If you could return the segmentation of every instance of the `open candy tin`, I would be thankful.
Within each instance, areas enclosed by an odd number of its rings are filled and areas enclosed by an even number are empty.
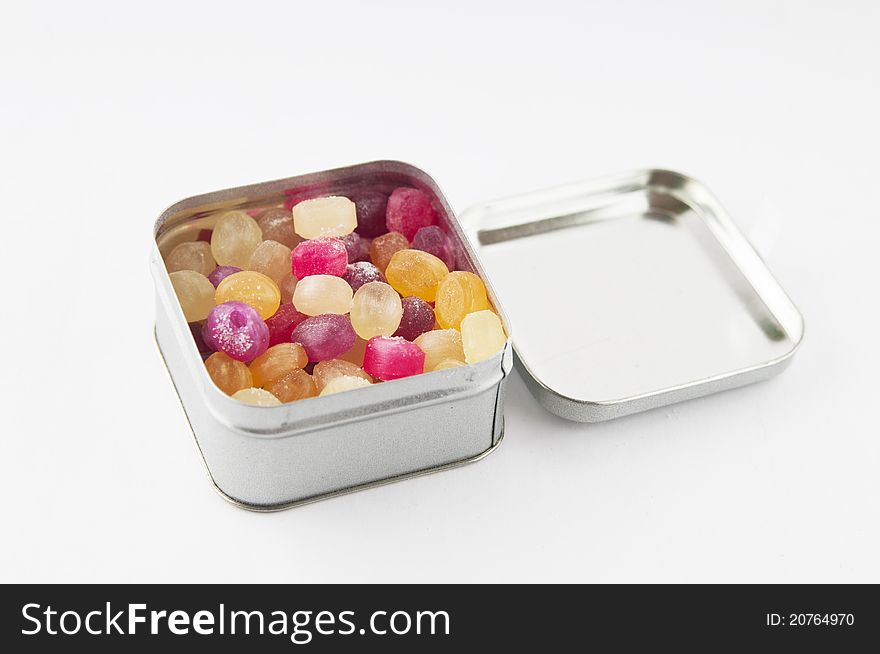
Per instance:
[[[503,438],[503,385],[514,363],[539,402],[550,412],[572,420],[592,423],[762,380],[782,371],[803,339],[803,319],[752,247],[705,188],[685,175],[663,170],[649,170],[532,193],[470,208],[457,219],[431,176],[410,165],[392,161],[380,161],[191,197],[168,208],[155,224],[152,266],[157,295],[156,338],[214,486],[228,500],[252,510],[275,510],[474,461],[491,452]],[[212,227],[220,211],[271,206],[300,196],[343,195],[365,188],[389,191],[400,186],[418,188],[433,198],[441,226],[454,242],[456,268],[481,275],[509,340],[494,357],[473,364],[413,376],[347,392],[270,407],[244,405],[221,392],[208,375],[172,287],[162,258],[175,246]]]

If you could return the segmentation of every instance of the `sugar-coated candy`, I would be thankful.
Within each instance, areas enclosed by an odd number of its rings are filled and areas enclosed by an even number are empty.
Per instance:
[[[254,359],[249,366],[253,379],[253,386],[264,387],[269,383],[295,369],[303,368],[308,362],[308,358],[301,344],[288,342],[271,346],[262,354]]]
[[[215,288],[227,277],[238,272],[241,272],[242,269],[234,266],[218,266],[207,276]]]
[[[276,241],[289,248],[293,249],[301,240],[294,231],[293,226],[293,218],[290,211],[280,207],[267,209],[257,217],[257,222],[261,230],[263,239]]]
[[[226,277],[218,286],[215,293],[215,303],[220,304],[230,301],[244,302],[255,308],[261,317],[265,320],[274,314],[280,305],[281,297],[280,290],[273,280],[262,273],[246,270]]]
[[[370,246],[370,257],[372,262],[380,271],[384,272],[393,255],[397,252],[405,249],[409,247],[409,242],[404,235],[398,232],[390,232],[373,239]]]
[[[292,303],[293,294],[297,283],[297,279],[292,273],[288,273],[279,284],[279,289],[281,293],[281,299],[282,303]]]
[[[444,329],[427,331],[415,339],[414,343],[425,353],[425,371],[433,371],[442,361],[455,360],[464,363],[465,359],[461,335],[456,329]]]
[[[270,278],[278,285],[291,273],[291,248],[273,240],[265,240],[254,250],[249,259],[248,270],[259,272]]]
[[[347,314],[351,308],[353,295],[352,290],[348,283],[340,277],[320,274],[321,275],[311,275],[299,280],[295,289],[293,297],[293,305],[301,312],[307,315],[312,316],[323,314]]]
[[[435,312],[439,325],[444,328],[459,328],[461,322],[465,316],[473,312],[485,310],[490,308],[486,288],[480,277],[472,273],[464,271],[454,271],[445,277],[441,282],[438,288],[435,303]]]
[[[313,378],[305,370],[299,369],[294,369],[269,383],[265,389],[280,400],[282,403],[286,403],[317,396],[317,390]]]
[[[354,295],[351,307],[350,316],[351,322],[358,336],[366,340],[376,336],[391,336],[399,327],[403,311],[401,300],[397,292],[387,283],[377,281],[368,283],[360,287]]]
[[[386,278],[391,286],[403,296],[416,296],[428,302],[434,302],[439,284],[449,273],[447,267],[440,259],[433,255],[419,250],[407,249],[396,252],[392,257],[385,271]]]
[[[437,371],[450,369],[460,367],[464,365],[464,362],[453,359],[445,359],[435,365],[430,371]],[[425,371],[428,371],[427,367]]]
[[[225,213],[217,220],[211,238],[211,251],[218,265],[225,265],[234,266],[245,269],[252,253],[263,240],[262,232],[256,221],[245,212],[236,210]]]
[[[372,383],[373,379],[357,365],[348,361],[340,359],[332,359],[317,363],[314,367],[313,374],[313,378],[320,393],[329,382],[341,376],[357,377],[362,379],[368,383]]]
[[[381,271],[372,263],[366,261],[362,261],[348,264],[345,274],[343,278],[352,288],[355,292],[362,286],[367,283],[376,281],[383,282],[387,282]]]
[[[367,341],[364,359],[364,370],[373,377],[384,381],[388,381],[422,373],[424,369],[425,353],[415,344],[401,337],[376,336]]]
[[[349,376],[340,376],[331,380],[319,393],[320,396],[325,396],[337,393],[366,387],[372,384],[361,377]]]
[[[344,245],[347,252],[347,259],[349,263],[369,260],[371,239],[363,237],[356,232],[353,232],[344,236],[340,239]]]
[[[214,303],[214,288],[208,278],[200,273],[190,270],[173,271],[169,276],[171,283],[182,309],[187,322],[196,322],[206,319]]]
[[[363,190],[351,193],[350,198],[356,204],[357,226],[357,232],[368,238],[373,238],[387,232],[386,219],[386,212],[388,200],[388,195],[379,191]]]
[[[321,237],[301,242],[293,251],[292,260],[292,270],[295,277],[300,280],[313,275],[331,275],[341,277],[345,275],[348,261],[348,255],[345,244],[339,238]]]
[[[352,232],[357,225],[356,210],[355,204],[346,197],[338,196],[331,196],[306,200],[298,203],[292,209],[294,229],[299,236],[305,239],[312,239],[320,237],[340,237]]]
[[[232,358],[223,352],[214,352],[205,362],[206,370],[215,384],[220,390],[228,395],[232,395],[240,390],[252,387],[253,385],[251,372],[245,364]]]
[[[428,302],[416,296],[407,296],[402,299],[403,314],[398,329],[393,335],[402,337],[412,341],[422,334],[433,329],[435,322],[434,310]]]
[[[363,367],[364,353],[365,353],[366,341],[358,337],[357,336],[354,345],[348,350],[338,356],[338,358],[352,363],[359,367]]]
[[[466,362],[470,364],[490,358],[500,351],[506,342],[506,336],[499,317],[489,309],[467,314],[461,323],[461,338]]]
[[[435,224],[437,220],[437,214],[429,196],[420,190],[401,187],[394,190],[389,197],[386,212],[386,224],[389,231],[396,231],[402,233],[407,239],[411,239],[420,228]]]
[[[342,354],[350,350],[355,343],[356,335],[348,316],[330,313],[307,318],[292,331],[291,340],[301,344],[304,348],[310,361],[315,362],[337,358]]]
[[[305,320],[308,316],[300,312],[291,304],[287,303],[283,303],[271,317],[265,320],[269,333],[269,345],[272,346],[281,343],[287,343],[291,342],[291,335],[295,327]]]
[[[185,242],[178,245],[171,251],[165,261],[166,267],[169,273],[184,270],[190,270],[198,272],[205,276],[209,276],[216,266],[209,243],[200,241]]]
[[[260,388],[246,388],[236,392],[231,396],[235,399],[246,404],[257,406],[276,406],[281,404],[281,401],[270,392]]]
[[[411,244],[412,248],[424,251],[432,254],[442,260],[449,270],[453,270],[455,262],[454,252],[451,240],[443,230],[437,225],[431,225],[429,226],[420,228],[413,237]]]
[[[267,350],[269,342],[269,329],[255,309],[248,304],[237,301],[228,301],[212,308],[203,327],[203,337],[206,344],[213,349],[227,354],[238,361],[249,362]]]

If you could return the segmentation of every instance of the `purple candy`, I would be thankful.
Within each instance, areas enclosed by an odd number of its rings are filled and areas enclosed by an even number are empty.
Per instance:
[[[363,237],[355,232],[353,232],[340,238],[346,248],[348,257],[347,259],[349,263],[364,261],[368,261],[370,257],[370,245],[371,239]]]
[[[434,311],[430,304],[420,298],[413,296],[409,296],[402,299],[403,313],[399,327],[393,336],[400,336],[411,342],[422,334],[433,329],[435,322],[435,316]]]
[[[352,288],[355,292],[362,286],[367,283],[377,281],[385,283],[386,279],[382,272],[376,266],[369,262],[356,262],[358,263],[348,264],[346,273],[343,278]]]
[[[411,244],[412,248],[427,252],[442,260],[450,271],[454,269],[455,259],[451,241],[441,228],[435,225],[419,228],[413,237]]]
[[[203,324],[202,322],[196,322],[194,323],[189,323],[189,327],[198,350],[204,361],[214,351],[205,342],[202,334]]]
[[[388,200],[388,196],[380,191],[362,190],[350,194],[349,198],[355,203],[358,225],[356,230],[360,235],[371,238],[384,234],[388,231],[386,224],[386,211]]]
[[[315,362],[333,359],[346,352],[354,346],[356,334],[347,315],[331,314],[320,314],[306,319],[293,330],[291,337],[292,342],[300,343],[305,350],[310,361]]]
[[[242,269],[232,266],[217,266],[210,274],[208,278],[215,288],[227,277],[238,272],[241,272]]]
[[[203,327],[202,334],[205,344],[212,349],[223,352],[232,358],[246,363],[261,355],[268,347],[270,335],[268,327],[253,307],[242,302],[230,301],[216,306],[211,310]]]

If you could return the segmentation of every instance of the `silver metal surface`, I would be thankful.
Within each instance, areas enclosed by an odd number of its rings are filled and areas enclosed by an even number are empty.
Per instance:
[[[548,410],[570,420],[591,422],[609,419],[765,379],[780,372],[790,360],[803,338],[803,318],[742,234],[701,183],[672,171],[646,170],[595,181],[570,185],[480,205],[465,211],[460,218],[516,329],[515,346],[516,364],[535,397]]]
[[[237,402],[220,391],[209,378],[174,294],[161,255],[183,240],[192,240],[199,229],[210,227],[217,209],[272,206],[292,197],[334,193],[345,194],[359,187],[391,189],[403,185],[421,188],[435,197],[448,233],[456,240],[457,267],[483,274],[453,214],[433,180],[417,168],[398,162],[376,162],[207,194],[184,200],[165,211],[156,223],[152,267],[157,294],[156,339],[214,485],[227,499],[252,510],[275,510],[480,459],[496,447],[503,435],[503,383],[513,364],[510,340],[497,356],[477,364],[410,377],[353,391],[272,407],[256,407]],[[486,283],[493,301],[498,305],[490,284]],[[510,335],[509,326],[502,312],[501,318]]]

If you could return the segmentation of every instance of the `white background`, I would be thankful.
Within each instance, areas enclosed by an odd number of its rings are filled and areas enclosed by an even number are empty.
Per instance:
[[[536,3],[395,4],[265,3],[4,3],[0,13],[0,108],[2,431],[0,438],[0,581],[880,581],[880,452],[878,358],[878,152],[880,148],[880,5],[875,2],[544,2]],[[773,381],[602,425],[584,426],[553,418],[537,405],[516,375],[508,386],[506,439],[499,451],[479,464],[277,514],[251,514],[221,501],[207,479],[151,336],[154,311],[148,256],[152,222],[166,205],[191,194],[379,158],[409,160],[432,173],[458,211],[481,200],[644,166],[677,168],[706,182],[753,241],[806,317],[807,339],[789,370]]]

